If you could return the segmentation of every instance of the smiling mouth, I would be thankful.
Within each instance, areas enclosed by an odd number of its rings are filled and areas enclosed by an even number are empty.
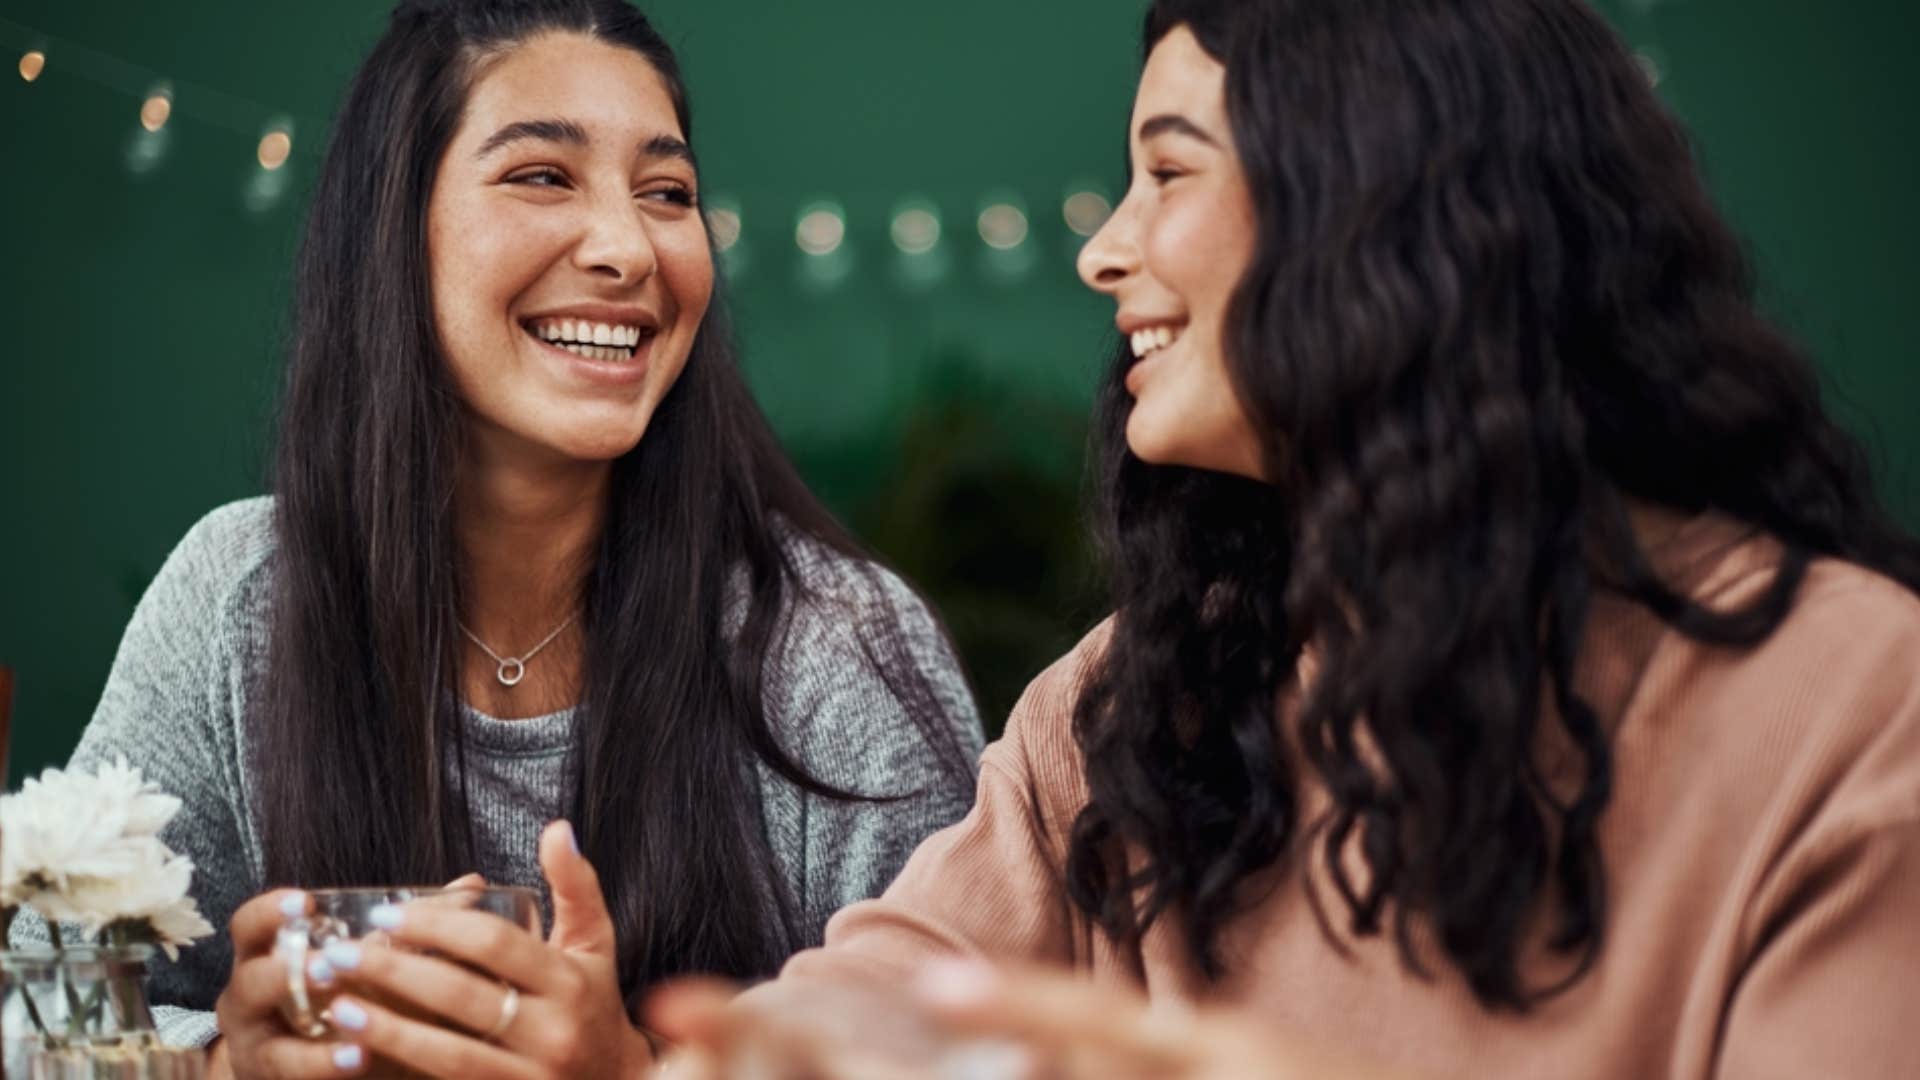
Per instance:
[[[1164,349],[1180,338],[1184,329],[1182,325],[1164,324],[1159,326],[1134,331],[1130,336],[1129,343],[1136,360],[1141,360]]]
[[[631,361],[643,346],[657,336],[657,328],[628,324],[597,323],[573,319],[540,319],[524,323],[523,328],[530,336],[543,343],[587,359],[611,363]]]

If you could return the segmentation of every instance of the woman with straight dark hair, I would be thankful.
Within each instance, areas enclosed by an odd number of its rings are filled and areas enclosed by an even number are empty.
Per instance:
[[[281,417],[273,496],[216,510],[182,540],[137,610],[75,763],[129,756],[186,806],[165,839],[194,860],[199,907],[233,934],[160,968],[153,989],[169,1041],[217,1044],[216,1072],[275,1077],[338,1075],[371,1067],[351,1010],[336,1003],[327,1040],[298,1040],[279,1016],[288,981],[270,950],[276,928],[306,900],[285,888],[438,882],[476,871],[491,883],[552,884],[553,936],[487,940],[478,994],[444,963],[407,981],[399,996],[447,1026],[411,1021],[415,1041],[385,1059],[433,1072],[431,1052],[469,1027],[463,1077],[629,1075],[649,1050],[623,1005],[660,978],[688,971],[769,975],[843,904],[878,893],[919,840],[966,811],[980,735],[970,695],[941,628],[911,590],[867,560],[802,485],[740,378],[720,305],[685,92],[672,51],[638,11],[619,0],[407,0],[350,85],[320,176],[297,272],[294,338]],[[352,951],[316,962],[313,980],[348,979]]]
[[[1127,345],[1102,391],[1098,428],[1115,615],[1033,685],[986,756],[974,812],[921,847],[883,899],[851,908],[748,1009],[719,1025],[688,995],[661,1002],[660,1023],[729,1049],[792,1020],[777,1006],[792,990],[812,1004],[823,980],[901,979],[930,957],[1068,968],[1086,982],[961,965],[929,971],[928,999],[955,1028],[1025,1039],[1030,1076],[1344,1076],[1395,1066],[1416,1075],[1533,1077],[1911,1077],[1920,1058],[1920,545],[1881,509],[1862,450],[1823,410],[1814,367],[1757,309],[1738,241],[1713,207],[1681,130],[1617,35],[1578,0],[1158,0],[1148,17],[1125,200],[1080,257],[1086,283],[1114,299]],[[801,1045],[771,1059],[830,1077],[841,1062]]]

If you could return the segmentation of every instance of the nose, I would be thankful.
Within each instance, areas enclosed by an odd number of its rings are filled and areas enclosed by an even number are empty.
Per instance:
[[[657,257],[643,213],[629,197],[599,201],[592,207],[585,234],[575,249],[574,261],[581,269],[615,284],[626,285],[636,284],[651,275],[657,267]]]
[[[1137,202],[1129,196],[1116,208],[1108,220],[1084,246],[1077,260],[1077,269],[1080,277],[1089,288],[1108,295],[1115,295],[1122,284],[1140,269]]]

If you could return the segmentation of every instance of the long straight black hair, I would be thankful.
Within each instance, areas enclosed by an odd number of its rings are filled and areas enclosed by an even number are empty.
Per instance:
[[[402,4],[350,85],[318,183],[297,271],[294,343],[286,378],[276,463],[276,590],[265,706],[251,719],[269,882],[312,886],[445,880],[473,868],[474,828],[466,799],[458,684],[461,561],[449,515],[465,417],[436,340],[426,258],[425,212],[438,163],[459,122],[477,63],[544,31],[569,30],[639,52],[664,78],[687,140],[694,132],[675,55],[639,11],[618,0],[475,0]],[[568,809],[584,852],[598,865],[619,936],[622,988],[630,995],[661,977],[687,971],[767,975],[796,944],[765,845],[752,764],[758,759],[810,792],[852,798],[818,783],[783,750],[763,711],[762,674],[789,607],[804,588],[788,552],[796,538],[857,559],[860,554],[791,468],[740,377],[718,295],[681,374],[637,447],[615,463],[603,532],[583,589],[584,664]],[[897,611],[852,611],[870,660],[953,769],[970,767],[901,639]],[[730,633],[722,614],[744,598],[744,622]]]
[[[1767,637],[1786,614],[1813,555],[1846,558],[1920,591],[1920,546],[1883,512],[1862,450],[1824,412],[1814,369],[1757,311],[1741,245],[1713,207],[1678,125],[1619,38],[1580,0],[1158,0],[1146,20],[1146,50],[1183,26],[1224,66],[1227,114],[1256,213],[1256,250],[1232,300],[1225,343],[1229,376],[1263,442],[1271,484],[1140,462],[1126,447],[1125,354],[1102,392],[1097,431],[1117,618],[1109,651],[1076,709],[1092,797],[1074,826],[1067,874],[1074,901],[1115,935],[1131,936],[1172,910],[1202,970],[1223,972],[1216,936],[1303,839],[1340,894],[1355,934],[1381,933],[1388,912],[1406,963],[1421,971],[1409,924],[1419,918],[1484,1005],[1519,1010],[1587,971],[1602,942],[1607,892],[1596,832],[1614,779],[1604,720],[1573,688],[1590,597],[1600,588],[1627,595],[1688,636],[1739,648]],[[1627,521],[1629,499],[1747,521],[1786,545],[1773,585],[1742,611],[1710,612],[1661,581]],[[1571,974],[1553,986],[1530,985],[1519,968],[1527,928],[1545,907]],[[1548,727],[1557,726],[1583,763],[1575,791],[1548,786],[1533,754]],[[1298,707],[1298,754],[1282,736],[1274,712],[1312,642],[1318,673]],[[1329,818],[1303,823],[1298,792],[1308,769],[1332,795]],[[1340,862],[1351,841],[1369,868],[1364,886]]]

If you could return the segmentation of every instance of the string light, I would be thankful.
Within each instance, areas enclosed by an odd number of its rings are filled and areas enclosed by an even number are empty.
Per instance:
[[[982,240],[991,248],[1001,251],[1013,250],[1025,242],[1029,232],[1029,222],[1024,212],[1010,203],[1000,202],[989,206],[981,212],[978,224]]]
[[[290,133],[284,130],[274,129],[264,134],[258,143],[257,158],[261,168],[274,172],[284,166],[291,154],[292,143]]]
[[[157,133],[167,124],[172,112],[172,92],[164,87],[156,87],[143,102],[140,112],[140,124],[147,132]]]
[[[810,256],[823,257],[838,251],[846,237],[846,222],[844,213],[838,205],[829,203],[811,205],[803,211],[796,228],[796,242],[800,249]]]
[[[933,251],[940,241],[942,229],[938,211],[929,204],[915,200],[902,205],[893,216],[890,232],[892,241],[901,253],[911,256],[923,255]]]
[[[1112,215],[1112,206],[1105,196],[1090,190],[1083,190],[1070,195],[1063,204],[1063,217],[1069,229],[1079,237],[1092,238]]]
[[[742,234],[743,224],[741,214],[738,210],[728,206],[721,206],[710,210],[708,217],[709,223],[717,250],[723,254],[732,250],[738,243]]]
[[[1639,66],[1651,85],[1655,87],[1660,86],[1664,79],[1664,67],[1658,54],[1649,49],[1635,53],[1635,59]]]
[[[20,49],[17,71],[24,82],[33,83],[45,73],[49,52],[59,53],[63,71],[138,98],[138,126],[131,131],[126,151],[126,166],[137,175],[157,169],[168,154],[176,112],[243,137],[255,132],[255,170],[248,170],[242,197],[248,209],[262,213],[282,201],[291,187],[294,128],[291,119],[255,102],[193,83],[153,82],[154,73],[126,60],[0,19],[0,35]],[[895,270],[916,280],[943,276],[960,251],[945,228],[938,205],[917,194],[895,204],[888,223]],[[863,256],[854,249],[847,210],[837,202],[823,200],[804,206],[795,223],[795,239],[807,274],[821,280],[844,278]],[[978,230],[991,273],[1002,276],[1032,263],[1032,223],[1022,200],[1012,192],[990,193],[979,203]],[[728,269],[736,272],[747,259],[741,207],[714,202],[706,210],[715,252],[725,256]],[[1091,235],[1112,209],[1093,183],[1071,186],[1062,208],[1069,230],[1077,236]]]

